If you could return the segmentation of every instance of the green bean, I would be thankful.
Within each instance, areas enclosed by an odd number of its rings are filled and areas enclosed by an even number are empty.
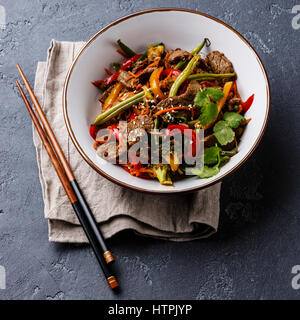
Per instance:
[[[209,45],[211,44],[209,39],[207,38],[205,38],[201,44],[197,47],[193,49],[190,53],[193,54],[197,54],[201,51],[205,44],[206,44],[207,47],[211,46]]]
[[[180,86],[191,74],[196,66],[197,63],[200,57],[199,55],[195,55],[190,61],[186,67],[176,79],[172,85],[172,86],[169,93],[169,97],[175,96]]]
[[[144,93],[144,91],[141,92],[125,100],[120,103],[101,113],[96,117],[93,123],[95,125],[99,125],[107,121],[117,115],[122,111],[139,102],[143,99]],[[110,115],[113,114],[113,116]]]
[[[208,46],[206,47],[210,46],[210,42],[208,38],[205,38],[201,44],[195,48],[190,52],[192,55],[197,54],[201,51],[205,44]],[[174,69],[176,69],[180,70],[185,65],[187,61],[185,60],[186,61],[181,61],[176,65]]]
[[[197,73],[199,74],[194,74],[189,76],[188,79],[191,80],[200,80],[204,81],[205,80],[207,81],[219,79],[235,77],[236,75],[236,73],[227,73],[223,74],[205,73]]]
[[[143,97],[139,97],[141,98],[138,98],[133,101],[126,104],[122,106],[117,110],[116,110],[108,115],[108,116],[99,121],[97,124],[98,125],[104,124],[104,123],[117,116],[123,111],[124,111],[131,107],[131,106],[136,104],[143,100]]]
[[[133,57],[133,56],[137,55],[134,51],[127,46],[119,39],[118,41],[117,39],[117,42],[119,46],[122,50],[128,57],[129,58]]]

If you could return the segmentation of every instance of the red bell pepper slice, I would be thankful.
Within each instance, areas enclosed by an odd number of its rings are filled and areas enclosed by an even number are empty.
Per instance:
[[[242,104],[242,108],[245,113],[251,106],[254,100],[254,94],[253,94],[243,103]]]
[[[117,80],[119,73],[119,71],[117,71],[112,75],[103,80],[98,80],[91,83],[97,87],[99,87],[100,84],[103,84],[107,86],[111,84]]]
[[[107,86],[111,84],[117,80],[119,73],[119,71],[116,71],[115,73],[103,80],[98,80],[91,83],[98,87],[99,87],[100,84],[103,84]],[[122,70],[126,70],[128,69],[140,58],[141,54],[134,56],[133,57],[126,60],[125,60],[120,69]]]
[[[167,69],[163,70],[163,71],[161,75],[163,76],[167,76],[171,73],[172,76],[177,77],[181,74],[181,71],[176,69]]]
[[[90,124],[90,135],[95,141],[96,139],[97,133],[99,130],[96,126],[92,124],[91,126]]]
[[[189,127],[184,125],[169,125],[166,130],[165,132],[165,136],[169,136],[171,134],[171,130],[176,129],[180,130],[180,132],[188,137],[192,140],[192,144],[191,144],[187,153],[185,156],[187,157],[191,157],[191,156],[196,154],[196,150],[197,142],[199,142],[198,138],[199,139],[194,130],[190,130],[186,131],[186,129],[189,129]]]
[[[122,70],[126,70],[130,68],[142,55],[143,54],[139,54],[137,55],[136,55],[126,60],[125,61],[122,65],[120,69]]]
[[[112,126],[107,127],[107,129],[112,131],[112,136],[114,136],[118,142],[120,139],[120,132],[117,126],[117,124],[113,124]]]
[[[129,151],[128,150],[128,155],[130,159],[131,160],[129,160],[132,165],[133,165],[134,169],[135,170],[139,170],[141,167],[141,163],[137,161],[137,160],[133,154]]]

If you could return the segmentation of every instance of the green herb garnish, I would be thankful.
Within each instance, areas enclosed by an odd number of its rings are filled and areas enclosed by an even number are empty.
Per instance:
[[[215,125],[213,129],[215,137],[221,145],[226,145],[234,140],[235,134],[233,130],[229,127],[228,122],[227,122],[223,120],[219,120]]]
[[[236,128],[240,125],[241,122],[245,120],[245,118],[241,115],[235,112],[226,112],[225,114],[224,112],[223,118],[228,124],[228,126],[235,129]]]
[[[218,108],[216,103],[215,102],[219,101],[224,95],[222,91],[223,90],[212,88],[207,88],[206,90],[200,91],[197,94],[194,100],[194,103],[196,106],[201,108],[201,114],[198,120],[200,121],[201,125],[201,126],[205,126],[211,123],[218,115]]]

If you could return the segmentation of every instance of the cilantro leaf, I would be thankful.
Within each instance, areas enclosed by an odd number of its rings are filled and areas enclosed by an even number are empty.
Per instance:
[[[225,112],[223,116],[223,118],[228,124],[228,126],[235,129],[236,128],[240,125],[241,122],[245,120],[245,118],[241,115],[235,112]]]
[[[220,157],[220,160],[219,167],[221,167],[227,163],[228,161],[229,163],[230,157],[228,156],[224,156]]]
[[[207,98],[207,95],[205,90],[203,91],[199,90],[194,99],[194,104],[199,107],[201,107],[203,105]]]
[[[209,87],[203,92],[206,92],[207,95],[211,97],[212,100],[216,102],[220,100],[220,99],[224,97],[224,94],[222,90],[215,88]]]
[[[211,97],[212,100],[216,102],[220,100],[224,95],[224,93],[219,89],[209,87],[209,88],[206,89],[201,91],[201,90],[197,93],[194,100],[194,104],[199,107],[203,106],[208,99],[210,101],[209,97]]]
[[[201,178],[209,178],[213,176],[218,174],[220,170],[218,166],[211,167],[205,166],[203,166],[202,169],[194,168],[190,171],[194,174],[197,175]]]
[[[214,147],[207,148],[204,153],[204,164],[210,165],[215,164],[219,161],[219,157],[221,150],[222,149],[216,146],[212,146]]]
[[[218,115],[218,108],[216,104],[211,102],[210,100],[207,100],[205,104],[201,107],[201,112],[202,112],[199,118],[201,125],[201,126],[205,126],[211,123]]]
[[[201,108],[201,115],[200,115],[198,120],[200,120],[201,126],[205,126],[209,124],[217,117],[218,113],[218,108],[216,104],[212,101],[219,101],[224,95],[222,91],[222,90],[214,88],[207,88],[206,90],[200,91],[199,91],[195,97],[194,102],[195,105]]]
[[[226,145],[234,140],[235,134],[233,130],[229,127],[227,122],[223,120],[219,120],[215,125],[213,129],[215,137],[221,145]]]

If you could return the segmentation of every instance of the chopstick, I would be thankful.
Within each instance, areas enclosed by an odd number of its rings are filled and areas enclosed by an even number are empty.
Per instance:
[[[81,191],[79,186],[69,165],[55,136],[41,107],[34,93],[19,64],[16,64],[18,70],[36,110],[41,121],[52,145],[63,168],[70,183],[81,205],[90,226],[91,231],[94,233],[95,239],[99,244],[102,249],[104,258],[107,263],[114,261],[114,258],[111,252],[108,250],[103,237],[101,234],[94,217]]]
[[[103,253],[103,244],[105,244],[100,232],[97,227],[95,234],[95,229],[91,222],[96,223],[81,193],[75,178],[71,181],[69,181],[69,177],[74,176],[64,156],[60,147],[48,122],[27,80],[20,67],[18,66],[21,76],[30,95],[34,104],[38,110],[37,104],[44,119],[44,123],[48,125],[48,132],[51,132],[54,140],[47,136],[39,122],[39,121],[18,81],[16,80],[15,82],[31,117],[39,135],[43,143],[65,191],[80,222],[93,249],[97,259],[109,285],[111,289],[118,287],[119,285],[115,277],[107,266],[107,263],[112,261],[108,261]],[[61,165],[62,161],[62,156],[69,169],[68,175]],[[61,154],[57,158],[57,155],[54,151],[58,146]],[[54,149],[53,150],[49,140],[51,141]],[[45,124],[43,128],[47,128]],[[91,214],[87,216],[87,212]],[[101,241],[98,240],[100,236]]]

